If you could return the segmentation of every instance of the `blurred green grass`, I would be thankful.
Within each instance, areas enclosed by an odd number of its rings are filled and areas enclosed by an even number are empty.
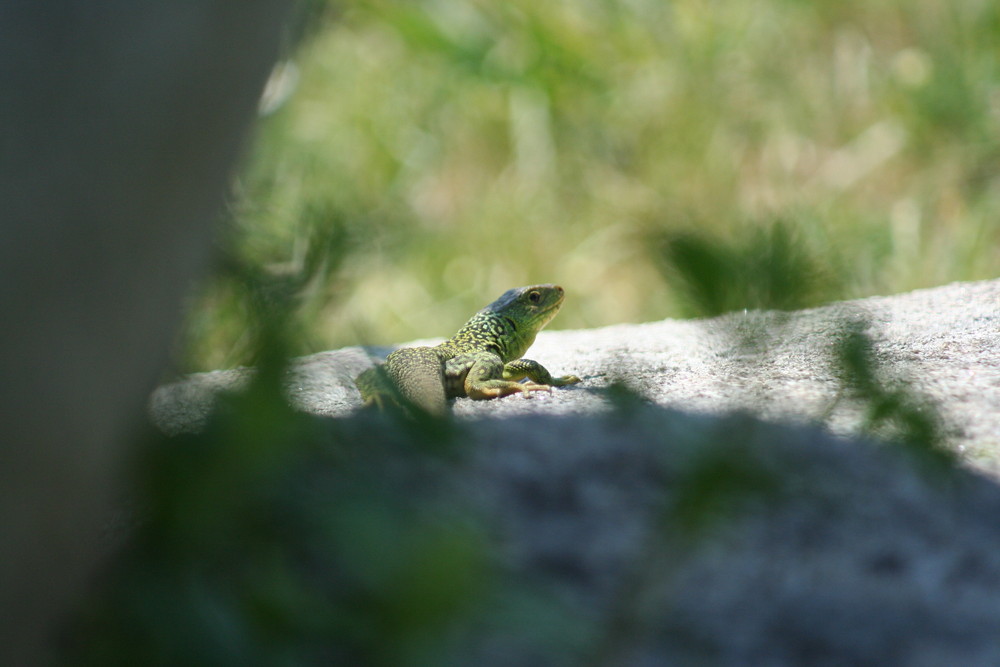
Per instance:
[[[452,334],[469,315],[512,285],[558,281],[569,296],[554,328],[577,328],[690,315],[690,295],[663,266],[665,237],[712,238],[730,249],[758,244],[778,224],[806,250],[793,253],[816,264],[824,286],[793,306],[999,275],[1000,266],[1000,5],[984,0],[884,0],[878,3],[774,0],[732,3],[651,0],[527,2],[375,0],[328,4],[314,2],[313,22],[285,70],[290,97],[262,119],[253,153],[237,184],[221,268],[193,300],[185,336],[184,370],[224,367],[248,362],[247,309],[234,265],[254,267],[296,292],[297,352]],[[793,275],[769,281],[794,285]]]

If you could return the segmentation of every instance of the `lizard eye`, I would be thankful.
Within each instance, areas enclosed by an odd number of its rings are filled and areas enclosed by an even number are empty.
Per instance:
[[[528,299],[533,303],[538,303],[541,299],[541,293],[537,291],[533,291],[528,294]]]

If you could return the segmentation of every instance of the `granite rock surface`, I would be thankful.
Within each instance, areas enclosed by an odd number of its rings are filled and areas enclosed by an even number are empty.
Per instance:
[[[736,313],[713,319],[621,325],[594,330],[544,332],[528,354],[556,374],[577,373],[584,382],[545,394],[478,402],[459,398],[453,407],[466,455],[436,473],[435,492],[479,513],[494,540],[498,565],[515,585],[529,587],[563,612],[562,622],[530,633],[488,626],[459,648],[458,664],[509,665],[660,665],[664,664],[781,665],[1000,665],[1000,487],[995,480],[1000,450],[1000,281],[986,281],[846,302],[794,313]],[[935,467],[906,448],[862,435],[867,406],[846,386],[836,352],[846,330],[865,333],[879,380],[887,387],[900,387],[940,418],[944,443],[962,463],[954,468]],[[287,395],[303,411],[342,420],[359,443],[380,434],[372,415],[351,416],[361,404],[351,380],[384,351],[355,347],[298,358],[288,378]],[[155,422],[170,434],[199,429],[220,391],[239,389],[253,373],[245,369],[194,375],[156,391],[149,405]],[[623,400],[616,383],[632,389]]]

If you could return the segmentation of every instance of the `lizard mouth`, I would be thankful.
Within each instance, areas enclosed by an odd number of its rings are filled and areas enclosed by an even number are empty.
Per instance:
[[[565,293],[562,287],[557,285],[548,286],[550,291],[549,299],[539,305],[535,316],[539,322],[539,328],[545,325],[555,317],[562,305],[565,298]]]
[[[549,310],[558,309],[562,304],[565,298],[565,292],[561,286],[553,286],[552,290],[555,296],[553,301],[544,308],[545,313]]]
[[[537,312],[543,313],[560,307],[565,297],[565,293],[562,287],[557,285],[540,285],[527,291],[528,297]]]

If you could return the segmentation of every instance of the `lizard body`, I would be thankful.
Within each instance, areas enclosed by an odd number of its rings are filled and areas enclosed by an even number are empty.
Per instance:
[[[398,394],[427,411],[440,414],[445,411],[448,398],[467,396],[474,399],[496,398],[520,392],[527,396],[533,391],[548,391],[553,386],[562,386],[581,382],[575,375],[554,377],[538,362],[521,358],[534,341],[537,334],[557,313],[564,299],[564,289],[555,285],[536,285],[512,289],[474,315],[452,338],[434,347],[403,348],[390,353],[384,366],[366,370],[355,381],[366,404],[382,405]]]

